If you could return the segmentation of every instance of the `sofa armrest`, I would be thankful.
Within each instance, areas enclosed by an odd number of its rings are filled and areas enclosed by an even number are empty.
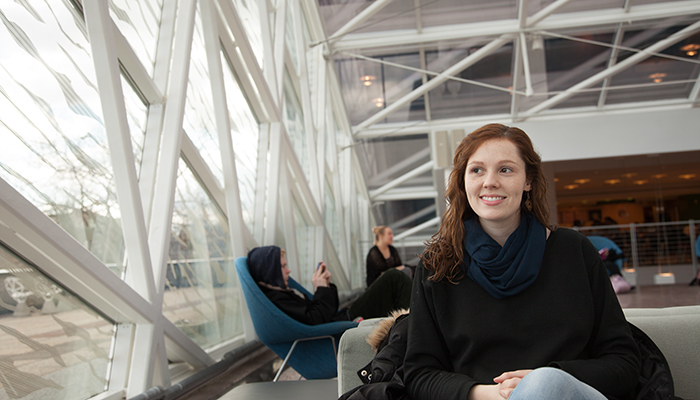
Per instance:
[[[362,384],[362,382],[357,375],[357,371],[361,369],[374,358],[375,352],[366,341],[367,336],[371,333],[374,328],[374,323],[362,324],[356,328],[348,329],[341,337],[338,350],[338,396]]]
[[[669,365],[674,382],[675,395],[684,398],[696,398],[700,390],[700,382],[697,378],[697,373],[700,369],[700,310],[700,306],[677,307],[646,309],[624,309],[627,320],[642,330],[650,337],[663,353]]]

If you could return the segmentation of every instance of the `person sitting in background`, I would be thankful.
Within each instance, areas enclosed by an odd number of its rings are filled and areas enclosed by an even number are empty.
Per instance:
[[[298,321],[311,326],[328,322],[366,318],[386,317],[391,311],[409,307],[412,282],[408,276],[398,270],[384,274],[378,279],[347,309],[338,310],[339,302],[337,287],[331,283],[331,274],[325,263],[321,261],[312,277],[312,283],[314,287],[314,297],[310,299],[301,293],[289,288],[288,283],[290,271],[287,266],[286,251],[276,246],[265,246],[255,248],[249,251],[247,259],[250,274],[270,301],[286,314]]]
[[[404,266],[398,252],[393,245],[393,232],[391,228],[382,225],[373,228],[374,236],[374,246],[369,250],[366,261],[366,283],[368,287],[383,273],[392,268],[395,268],[400,271],[404,271],[411,279],[413,275],[413,270]]]
[[[613,288],[616,294],[622,294],[631,291],[633,288],[622,275],[620,270],[616,261],[625,257],[622,254],[613,249],[606,248],[602,248],[599,252],[610,277]]]

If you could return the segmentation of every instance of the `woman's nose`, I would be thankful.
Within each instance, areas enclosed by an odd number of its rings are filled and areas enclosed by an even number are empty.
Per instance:
[[[499,185],[498,173],[493,173],[489,172],[485,174],[484,179],[484,184],[483,182],[484,187],[498,187]]]

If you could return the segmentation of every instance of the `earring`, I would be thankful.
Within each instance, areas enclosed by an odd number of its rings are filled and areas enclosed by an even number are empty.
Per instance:
[[[526,192],[526,196],[525,207],[526,207],[528,211],[532,211],[532,203],[530,199],[530,191],[528,191]]]

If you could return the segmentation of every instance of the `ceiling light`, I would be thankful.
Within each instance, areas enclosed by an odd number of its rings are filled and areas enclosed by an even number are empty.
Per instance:
[[[580,179],[574,180],[575,183],[580,184],[584,184],[590,182],[590,179],[586,178],[582,179]]]
[[[559,180],[559,178],[554,178],[554,182],[558,182]]]
[[[564,188],[568,190],[572,190],[579,187],[579,185],[573,184],[569,185],[564,186]]]
[[[681,51],[685,51],[687,56],[694,57],[697,53],[698,55],[698,50],[700,50],[700,44],[691,43],[682,47],[681,46]]]
[[[371,75],[366,75],[360,78],[360,79],[363,83],[366,86],[370,86],[372,85],[374,80],[376,80],[376,77]]]
[[[628,179],[637,175],[637,173],[626,173],[621,175],[623,176],[621,177],[627,178],[628,178]]]
[[[656,174],[651,176],[656,179],[661,179],[666,177],[668,175],[666,174]]]
[[[378,108],[380,108],[384,106],[384,99],[382,98],[376,98],[372,100],[372,103]]]
[[[682,174],[684,175],[679,175],[678,178],[686,180],[692,179],[696,177],[696,174]]]
[[[605,181],[606,184],[613,185],[620,183],[622,181],[619,179],[610,179]]]
[[[648,76],[652,79],[654,83],[659,83],[663,81],[662,77],[663,78],[667,76],[667,74],[665,73],[655,73]]]
[[[635,185],[643,185],[648,183],[648,180],[637,180],[633,182]]]

